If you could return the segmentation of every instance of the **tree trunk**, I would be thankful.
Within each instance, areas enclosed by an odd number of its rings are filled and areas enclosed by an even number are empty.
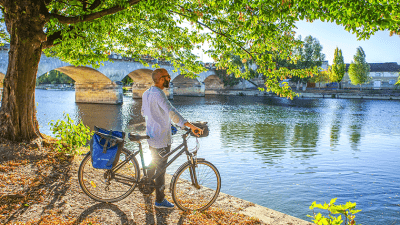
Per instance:
[[[307,85],[307,83],[302,83],[303,85],[302,86],[302,90],[305,91],[306,91]]]
[[[25,141],[29,142],[41,137],[36,117],[35,102],[35,90],[36,76],[40,59],[42,52],[42,42],[46,40],[46,36],[43,32],[44,18],[40,13],[40,5],[35,1],[6,1],[4,8],[4,15],[6,22],[7,29],[11,37],[9,55],[9,62],[7,71],[4,82],[2,99],[0,113],[0,136],[7,139],[20,142]]]

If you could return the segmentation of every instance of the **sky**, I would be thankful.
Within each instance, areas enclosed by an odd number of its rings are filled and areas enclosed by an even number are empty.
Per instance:
[[[306,36],[310,35],[318,39],[323,48],[323,52],[325,55],[325,59],[328,60],[329,65],[332,65],[333,61],[335,48],[337,47],[342,50],[345,63],[351,63],[356,52],[357,47],[361,46],[366,54],[366,61],[370,63],[397,62],[400,66],[400,39],[399,35],[389,36],[389,31],[379,31],[372,36],[368,40],[358,41],[356,35],[345,30],[343,26],[339,26],[334,23],[322,22],[318,20],[312,23],[300,21],[296,23],[297,28],[297,35],[301,35],[303,40]]]

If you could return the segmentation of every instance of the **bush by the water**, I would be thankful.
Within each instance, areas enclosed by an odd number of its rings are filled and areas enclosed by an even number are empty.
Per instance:
[[[52,121],[49,123],[51,132],[58,138],[57,145],[58,143],[58,148],[57,146],[58,151],[73,155],[78,154],[83,154],[80,151],[81,147],[85,146],[90,139],[93,134],[89,127],[84,125],[81,120],[77,125],[70,117],[69,114],[64,114],[64,120],[57,120],[57,122]]]

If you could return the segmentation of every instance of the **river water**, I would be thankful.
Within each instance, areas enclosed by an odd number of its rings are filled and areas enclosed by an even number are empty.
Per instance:
[[[209,121],[210,136],[200,139],[199,157],[204,157],[218,167],[222,178],[222,192],[229,194],[302,219],[310,221],[306,214],[313,214],[308,208],[314,200],[319,203],[329,202],[333,198],[337,198],[337,204],[344,204],[349,201],[357,203],[357,208],[363,211],[355,215],[358,224],[400,224],[400,101],[345,99],[301,99],[291,100],[269,97],[235,96],[175,97],[171,102],[188,121]],[[140,114],[141,100],[136,100],[126,96],[122,105],[83,104],[74,102],[75,91],[62,91],[36,90],[37,114],[41,132],[52,135],[48,124],[51,120],[62,119],[65,113],[91,127],[95,125],[105,128],[140,133],[144,132],[144,119]],[[172,174],[186,158],[185,157],[172,165],[168,172]],[[179,143],[179,136],[173,136],[173,147]],[[148,152],[146,150],[146,162],[150,161]],[[134,144],[127,144],[128,147],[137,148]],[[194,145],[194,139],[189,143]]]

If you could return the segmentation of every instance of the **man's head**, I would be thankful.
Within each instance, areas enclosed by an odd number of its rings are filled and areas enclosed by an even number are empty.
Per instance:
[[[161,89],[170,87],[169,86],[169,85],[171,78],[167,70],[162,68],[158,68],[160,69],[155,69],[152,73],[152,78],[154,82],[155,86],[159,87]]]

